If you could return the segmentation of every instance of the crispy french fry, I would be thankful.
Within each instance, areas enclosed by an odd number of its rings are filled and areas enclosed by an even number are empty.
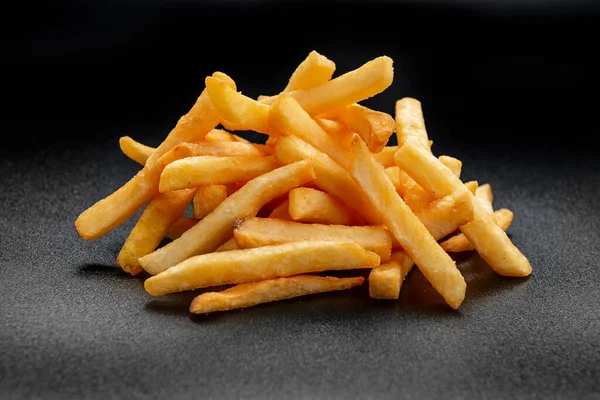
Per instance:
[[[377,267],[381,260],[377,254],[367,251],[353,243],[318,241],[307,241],[282,244],[257,248],[210,253],[191,257],[159,274],[147,279],[144,284],[146,291],[154,296],[214,286],[254,282],[274,278],[331,270],[347,270]]]
[[[475,250],[474,246],[473,246],[462,232],[442,242],[441,245],[444,250],[448,252],[462,252]],[[503,231],[507,231],[513,220],[513,212],[507,209],[500,209],[493,212],[493,217],[494,221]]]
[[[449,195],[434,201],[425,207],[413,212],[425,226],[431,235],[437,240],[441,239],[454,232],[462,226],[472,221],[474,217],[474,209],[471,197],[466,191],[457,191]]]
[[[117,262],[123,270],[133,275],[138,274],[142,269],[138,259],[154,251],[164,237],[169,228],[182,216],[195,193],[195,189],[188,189],[158,195],[148,204],[126,240],[117,258]]]
[[[352,225],[355,221],[350,210],[338,199],[325,192],[310,188],[300,187],[291,190],[289,193],[289,200],[288,213],[292,219],[300,222],[326,224]]]
[[[466,190],[472,198],[474,209],[474,218],[472,222],[461,227],[461,231],[474,246],[477,251],[498,274],[506,276],[528,276],[533,268],[527,259],[511,241],[503,230],[496,225],[492,216],[481,202],[466,189],[461,181],[435,157],[428,151],[418,145],[408,143],[399,149],[395,156],[395,161],[398,166],[403,169],[428,192],[435,198],[441,198],[457,190]]]
[[[271,107],[269,115],[269,124],[272,133],[277,132],[280,134],[293,134],[326,154],[336,162],[347,168],[349,159],[347,151],[337,145],[336,141],[322,129],[319,125],[307,112],[303,110],[299,103],[290,96],[286,94],[281,94]]]
[[[268,134],[268,123],[269,106],[258,102],[240,93],[220,80],[213,77],[207,77],[205,81],[206,88],[215,106],[223,117],[221,122],[225,127],[229,121],[236,126],[228,126],[229,129],[236,130],[251,130],[262,133]]]
[[[355,243],[367,250],[378,254],[382,262],[386,262],[390,259],[392,240],[390,233],[383,226],[356,226],[309,224],[278,220],[271,218],[259,218],[255,217],[242,220],[237,224],[234,230],[234,237],[240,248],[251,248],[299,241],[331,241]]]
[[[214,184],[210,185],[203,185],[198,187],[193,199],[193,211],[195,219],[202,219],[216,208],[228,195],[228,190],[226,185],[217,185]]]
[[[125,184],[107,197],[97,202],[80,214],[75,223],[76,229],[80,236],[87,240],[94,240],[108,233],[123,223],[158,192],[158,187],[161,171],[157,171],[155,166],[159,158],[176,145],[182,142],[192,142],[202,140],[208,132],[218,124],[220,117],[206,90],[204,90],[188,113],[179,119],[178,123],[162,143],[147,160],[144,168]],[[217,72],[213,76],[235,90],[235,84],[227,75]]]
[[[399,146],[386,146],[380,152],[372,154],[375,158],[382,166],[387,167],[385,168],[395,166],[394,156]]]
[[[306,159],[311,161],[315,171],[316,177],[313,182],[317,187],[338,198],[343,201],[346,205],[363,218],[373,225],[379,225],[381,222],[377,214],[368,202],[366,196],[362,192],[348,171],[334,161],[327,155],[296,136],[290,135],[279,138],[275,147],[275,156],[281,163],[286,164]]]
[[[204,156],[195,156],[174,161],[166,166],[161,175],[159,186],[159,191],[162,193],[170,191],[212,184],[224,184],[239,181],[248,181],[267,172],[271,171],[280,165],[273,156],[263,157],[226,157]]]
[[[360,137],[356,134],[352,142],[351,173],[367,196],[373,207],[377,210],[387,228],[401,245],[409,257],[413,259],[425,277],[452,308],[458,308],[465,297],[466,284],[454,262],[440,246],[418,218],[402,200],[384,171],[383,167],[374,158]]]
[[[361,101],[376,95],[391,85],[393,78],[393,60],[385,55],[369,61],[360,67],[337,77],[319,86],[308,89],[292,91],[288,93],[299,102],[303,109],[312,115],[323,114]],[[265,104],[272,104],[275,100],[276,96],[261,101]]]
[[[140,259],[140,263],[145,270],[151,274],[158,274],[192,256],[212,251],[233,235],[233,226],[236,220],[255,216],[263,205],[299,186],[315,178],[314,169],[309,161],[304,160],[275,169],[250,181],[226,199],[211,213],[201,220],[193,227],[176,240]]]
[[[357,133],[365,141],[372,152],[377,153],[383,150],[394,131],[395,125],[394,119],[388,114],[379,111],[375,111],[358,104],[354,104],[338,109],[327,115],[328,118],[340,120],[353,132]]]
[[[119,143],[121,151],[129,158],[134,161],[143,166],[145,165],[146,161],[155,150],[155,148],[145,145],[136,141],[128,136],[124,136],[119,139]]]
[[[284,90],[284,92],[288,92],[296,90],[310,89],[328,82],[332,77],[336,67],[334,62],[315,51],[311,51],[305,60],[299,64],[291,76],[287,85]]]
[[[190,308],[191,313],[200,314],[246,308],[265,303],[294,298],[314,294],[349,289],[363,284],[365,278],[359,277],[340,278],[308,275],[295,276],[271,279],[258,282],[242,284],[219,292],[210,292],[201,294],[192,301]]]
[[[420,101],[413,98],[406,97],[396,101],[395,112],[396,132],[399,148],[409,142],[415,142],[421,145],[426,149],[430,149],[431,145],[426,130]]]
[[[219,252],[226,251],[241,249],[240,248],[234,238],[232,237],[216,249],[215,252]]]
[[[290,200],[286,199],[285,200],[275,207],[269,215],[269,218],[278,219],[286,221],[291,221],[293,220],[288,211],[289,205],[289,201]]]
[[[473,194],[476,194],[476,191],[478,187],[478,182],[476,181],[469,181],[464,183],[465,187]]]
[[[453,157],[444,155],[438,157],[440,161],[443,164],[451,170],[454,175],[460,178],[462,167],[462,161]]]
[[[197,219],[185,217],[182,217],[170,226],[166,233],[166,237],[172,240],[179,238],[184,232],[188,230],[195,225],[198,221]]]
[[[401,290],[401,286],[406,276],[410,271],[414,264],[413,260],[403,252],[399,251],[392,254],[389,262],[381,265],[372,269],[368,279],[370,297],[376,299],[398,299]]]

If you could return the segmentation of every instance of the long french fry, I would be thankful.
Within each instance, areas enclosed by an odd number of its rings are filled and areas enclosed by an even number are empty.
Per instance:
[[[455,175],[427,150],[417,144],[407,143],[399,149],[395,156],[395,161],[398,166],[403,169],[428,192],[435,198],[440,198],[458,190],[466,190],[471,197],[474,207],[474,220],[468,224],[461,227],[461,231],[474,246],[477,251],[498,274],[506,276],[527,276],[531,274],[532,268],[528,260],[511,241],[503,230],[497,226],[488,210],[472,194]]]
[[[464,299],[466,287],[464,279],[451,258],[440,246],[418,218],[402,200],[384,171],[383,167],[374,158],[360,137],[356,134],[352,143],[351,172],[374,208],[378,211],[385,225],[401,245],[409,257],[413,259],[425,277],[452,308],[458,308]]]
[[[195,193],[195,189],[187,189],[185,190],[175,191],[158,195],[148,204],[134,227],[130,233],[117,257],[117,262],[123,270],[133,275],[138,274],[142,269],[138,259],[154,251],[164,237],[170,227],[182,216]]]
[[[366,250],[374,252],[380,256],[382,262],[387,262],[391,256],[392,240],[390,233],[383,226],[349,226],[339,225],[305,224],[296,222],[279,220],[271,218],[259,218],[255,217],[242,220],[237,224],[234,230],[234,238],[241,248],[251,248],[300,241],[332,241],[356,243]]]
[[[147,279],[144,284],[146,291],[155,297],[170,293],[222,285],[254,282],[268,279],[329,270],[347,270],[377,267],[380,262],[379,256],[353,243],[328,242],[324,241],[307,241],[255,248],[211,253],[191,257],[161,273]]]
[[[176,125],[167,137],[148,159],[144,167],[130,180],[120,188],[105,198],[97,202],[80,214],[75,223],[76,229],[80,236],[87,240],[94,240],[108,233],[123,223],[158,192],[158,187],[160,172],[156,170],[155,165],[160,157],[176,145],[182,142],[193,142],[202,140],[207,133],[219,123],[220,117],[206,90],[204,90],[188,113],[179,119]],[[212,76],[235,90],[235,84],[226,74],[216,73]]]
[[[119,143],[121,151],[129,158],[136,162],[142,166],[144,166],[147,160],[150,156],[156,149],[152,147],[148,146],[136,141],[128,136],[124,136],[119,139]]]
[[[370,297],[376,299],[398,299],[404,279],[411,270],[414,264],[413,260],[404,253],[399,251],[392,254],[390,261],[372,269],[368,279]]]
[[[283,166],[251,180],[226,199],[212,212],[183,234],[178,239],[155,251],[141,258],[140,263],[147,272],[154,275],[166,270],[171,267],[192,256],[212,251],[233,235],[233,227],[236,220],[254,216],[264,204],[283,195],[293,188],[301,185],[315,178],[314,169],[309,161],[303,160],[289,165]]]
[[[313,50],[309,54],[305,60],[299,64],[291,76],[287,85],[283,91],[286,92],[297,90],[309,89],[323,84],[330,80],[336,68],[335,63],[324,56]]]
[[[240,284],[220,292],[210,292],[199,295],[191,302],[190,313],[200,314],[251,307],[260,304],[314,294],[348,289],[361,285],[364,281],[363,277],[342,278],[307,275],[299,275],[288,277],[271,279],[253,283]]]

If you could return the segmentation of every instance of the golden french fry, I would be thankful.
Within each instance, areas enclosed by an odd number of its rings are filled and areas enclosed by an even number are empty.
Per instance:
[[[206,87],[211,99],[222,116],[221,122],[225,127],[229,121],[235,126],[228,126],[227,129],[244,130],[251,130],[262,133],[268,134],[268,123],[269,106],[258,102],[240,93],[220,80],[213,77],[207,77],[205,81]]]
[[[159,274],[147,279],[144,284],[146,291],[154,296],[194,289],[231,284],[247,283],[287,276],[332,270],[347,270],[377,267],[381,260],[377,254],[368,251],[353,243],[317,241],[307,241],[282,244],[257,248],[210,253],[191,257]]]
[[[235,140],[230,133],[223,129],[215,129],[217,128],[213,129],[207,134],[203,140],[205,142],[211,143],[220,142],[234,142]]]
[[[387,168],[387,167],[391,167],[395,166],[394,156],[399,146],[386,146],[379,152],[373,154],[374,158],[383,166]]]
[[[202,140],[208,132],[218,124],[220,117],[206,90],[204,90],[188,113],[179,119],[176,125],[166,138],[147,160],[144,168],[125,184],[107,197],[97,202],[80,214],[75,223],[76,229],[80,236],[87,240],[94,240],[108,233],[123,223],[148,201],[158,193],[158,187],[161,171],[157,171],[155,167],[159,158],[176,145],[182,142],[193,142]],[[213,76],[235,90],[235,84],[227,75],[217,72]]]
[[[145,145],[136,141],[128,136],[124,136],[119,139],[119,143],[121,151],[129,158],[134,161],[143,166],[145,165],[146,161],[155,150],[155,148]]]
[[[341,148],[333,138],[325,131],[318,124],[307,112],[303,110],[299,103],[290,96],[286,94],[281,94],[271,107],[269,115],[269,124],[272,133],[284,134],[291,134],[296,136],[323,152],[340,165],[347,167],[348,163],[348,152]]]
[[[399,172],[399,184],[396,188],[406,204],[413,210],[417,210],[426,207],[434,199],[420,186],[404,171],[400,169]]]
[[[472,221],[474,217],[474,209],[471,197],[466,191],[458,191],[434,201],[425,207],[413,212],[425,226],[431,235],[437,240],[441,239],[454,232],[462,226]]]
[[[156,249],[170,227],[182,216],[191,200],[194,195],[195,189],[188,189],[158,195],[147,205],[139,219],[126,240],[117,258],[117,262],[123,270],[133,275],[138,274],[142,269],[138,259],[152,252]]]
[[[170,226],[166,233],[166,237],[172,240],[179,238],[184,232],[188,230],[195,225],[198,221],[197,219],[185,217],[182,217]]]
[[[275,156],[281,163],[286,164],[306,159],[311,161],[315,171],[316,177],[313,183],[319,188],[340,199],[351,209],[366,220],[373,225],[379,225],[381,222],[377,214],[372,208],[368,202],[366,197],[361,190],[348,171],[334,161],[327,155],[296,136],[290,135],[279,138],[275,147]]]
[[[532,268],[528,260],[511,241],[504,231],[496,225],[493,218],[481,201],[476,199],[464,186],[462,182],[431,153],[418,145],[408,143],[399,149],[395,156],[395,161],[398,166],[403,169],[428,192],[435,198],[441,198],[457,190],[466,190],[471,197],[474,207],[474,218],[472,222],[461,227],[461,231],[474,246],[481,257],[498,273],[505,276],[527,276],[531,274]]]
[[[369,61],[360,67],[337,77],[319,86],[308,89],[292,91],[288,93],[299,102],[304,110],[313,115],[323,114],[367,99],[383,91],[390,86],[393,80],[393,60],[385,55]],[[272,104],[277,96],[261,101],[265,104]]]
[[[265,303],[294,298],[314,294],[349,289],[363,284],[365,278],[359,277],[340,278],[308,275],[295,276],[271,279],[258,282],[242,284],[219,292],[209,292],[198,295],[192,302],[190,308],[191,313],[200,314],[246,308]]]
[[[482,204],[486,209],[489,213],[493,213],[493,208],[492,204],[493,200],[493,194],[491,186],[488,182],[478,187],[475,191],[475,197],[479,199],[483,200]]]
[[[394,119],[388,114],[379,111],[375,111],[358,104],[353,104],[342,108],[338,109],[327,115],[328,118],[335,119],[343,122],[351,131],[357,133],[365,141],[372,152],[377,153],[383,150],[394,131],[395,125]]]
[[[413,98],[406,97],[396,101],[395,112],[396,132],[399,148],[409,142],[415,142],[421,145],[426,149],[430,149],[431,145],[426,130],[420,101]]]
[[[251,248],[292,242],[311,241],[330,241],[355,243],[367,250],[378,254],[382,262],[386,262],[390,259],[392,240],[390,233],[383,226],[349,226],[339,225],[305,224],[296,222],[279,220],[271,218],[259,218],[255,217],[242,220],[237,224],[234,230],[234,237],[240,248]]]
[[[382,166],[374,158],[360,137],[356,134],[352,142],[351,165],[351,172],[371,203],[372,207],[377,210],[387,228],[401,245],[409,257],[413,259],[425,277],[452,308],[458,308],[464,299],[466,287],[466,283],[450,256],[443,250],[420,220],[403,201],[396,191],[392,183],[386,175]]]
[[[474,246],[473,246],[462,232],[440,243],[443,249],[448,252],[462,252],[475,250]],[[507,231],[513,220],[513,212],[507,209],[501,209],[494,211],[493,216],[494,221],[503,231]]]
[[[213,184],[209,185],[203,185],[198,187],[193,199],[193,213],[195,219],[202,219],[216,208],[228,195],[228,189],[226,185],[220,185]]]
[[[414,264],[413,260],[403,252],[396,252],[391,255],[390,261],[372,269],[368,277],[370,297],[376,299],[398,299],[401,290],[401,286],[406,276],[410,271]]]
[[[326,57],[313,50],[309,54],[305,60],[301,62],[291,76],[287,85],[284,90],[284,92],[288,92],[296,90],[309,89],[323,84],[329,81],[333,75],[336,67],[334,62],[330,60]]]
[[[384,171],[396,189],[397,192],[402,189],[401,187],[400,176],[399,178],[400,171],[399,167],[395,166],[390,166],[392,167],[388,167],[384,168]]]
[[[462,161],[453,157],[444,155],[438,157],[440,161],[443,164],[451,170],[454,175],[460,178],[462,167]]]
[[[212,184],[224,184],[239,181],[248,181],[267,172],[271,171],[280,165],[273,156],[263,157],[226,157],[204,156],[196,156],[177,160],[167,165],[162,172],[159,185],[159,191],[162,193],[170,191]]]
[[[216,249],[215,252],[219,252],[226,251],[241,249],[240,248],[234,238],[232,237]]]
[[[212,251],[233,235],[233,226],[236,220],[255,216],[262,206],[295,188],[315,178],[314,169],[309,161],[304,160],[281,167],[257,177],[247,183],[227,198],[211,213],[201,220],[193,227],[176,240],[157,250],[141,258],[140,263],[145,270],[151,274],[158,274],[192,256]]]
[[[293,220],[288,211],[289,205],[289,201],[290,200],[286,199],[283,201],[273,209],[269,215],[269,218],[278,219],[287,221],[291,221]]]
[[[465,187],[473,194],[476,194],[476,191],[478,187],[478,182],[476,181],[469,181],[464,183]]]
[[[352,225],[355,221],[350,210],[338,199],[325,192],[310,188],[300,187],[291,190],[289,193],[289,200],[288,213],[293,220],[309,223],[346,225]]]

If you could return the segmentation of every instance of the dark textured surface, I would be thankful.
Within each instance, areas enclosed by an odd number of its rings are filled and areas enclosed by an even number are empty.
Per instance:
[[[299,398],[600,399],[600,162],[591,140],[597,135],[596,107],[598,63],[592,59],[598,12],[551,9],[547,12],[500,7],[496,10],[383,4],[345,4],[346,18],[338,18],[341,1],[331,10],[316,4],[244,6],[207,6],[202,2],[154,2],[143,8],[116,3],[63,1],[62,7],[23,11],[27,17],[0,47],[10,73],[2,94],[10,101],[3,120],[0,177],[0,398],[141,398],[148,399]],[[369,300],[367,285],[348,292],[314,296],[208,316],[191,317],[187,312],[193,293],[153,298],[143,290],[143,278],[130,278],[115,265],[115,258],[135,219],[95,242],[87,242],[77,236],[73,223],[80,212],[124,183],[138,167],[119,153],[118,136],[127,135],[155,146],[202,89],[204,76],[218,69],[232,75],[241,91],[252,96],[276,93],[296,64],[313,48],[333,59],[342,73],[384,53],[396,60],[393,87],[367,104],[390,113],[397,98],[410,95],[422,100],[434,152],[463,159],[463,179],[492,183],[496,206],[515,211],[509,235],[533,264],[534,274],[526,279],[501,278],[474,254],[460,255],[457,262],[468,283],[466,300],[458,311],[449,310],[416,269],[407,278],[399,301]],[[291,15],[312,22],[297,35],[286,35]],[[274,47],[270,33],[286,36],[287,46]],[[222,38],[228,29],[237,35],[232,43]],[[223,24],[220,31],[205,22],[214,20]],[[259,43],[249,32],[263,32]],[[425,35],[443,26],[442,34]]]

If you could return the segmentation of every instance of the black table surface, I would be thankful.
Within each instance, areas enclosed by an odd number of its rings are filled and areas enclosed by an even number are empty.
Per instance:
[[[47,36],[39,53],[2,48],[12,55],[15,80],[26,77],[36,101],[15,89],[12,110],[4,121],[3,134],[17,143],[0,147],[0,398],[159,398],[341,398],[483,398],[600,399],[600,162],[590,140],[597,134],[594,105],[584,97],[598,85],[589,53],[540,37],[585,37],[598,24],[587,14],[536,17],[475,16],[446,9],[457,24],[436,39],[404,42],[374,22],[389,26],[390,11],[348,6],[355,17],[364,13],[373,31],[314,31],[277,52],[257,46],[247,36],[238,36],[241,62],[224,43],[204,43],[212,53],[193,64],[165,62],[199,44],[189,35],[212,32],[208,27],[189,24],[208,10],[188,5],[162,12],[162,24],[149,23],[156,10],[139,13],[113,4],[111,12],[94,7],[94,22],[98,35],[82,35],[61,47],[60,36]],[[449,309],[416,268],[405,281],[399,301],[370,300],[367,284],[349,291],[316,295],[212,315],[191,316],[187,310],[195,292],[153,298],[142,289],[145,276],[130,277],[115,264],[115,257],[139,213],[116,230],[92,243],[79,238],[73,224],[79,213],[126,182],[139,168],[119,152],[118,137],[128,135],[150,145],[157,145],[202,89],[204,76],[217,69],[230,74],[243,92],[252,96],[275,93],[298,62],[314,48],[333,59],[342,73],[382,53],[394,57],[396,74],[393,86],[366,104],[392,114],[395,99],[407,95],[421,99],[435,155],[448,154],[463,160],[463,179],[492,184],[495,208],[507,207],[516,215],[508,235],[533,264],[533,275],[523,279],[497,276],[475,252],[455,256],[468,285],[465,301],[457,311]],[[253,7],[252,22],[243,11],[231,15],[212,7],[210,17],[227,14],[227,21],[243,30],[262,25],[279,13],[276,8],[262,14]],[[403,35],[424,21],[441,21],[440,13],[403,8]],[[474,28],[489,41],[486,48],[464,40]],[[113,15],[113,35],[101,35],[102,18]],[[524,26],[534,24],[539,31],[535,39],[524,34]],[[44,66],[30,74],[33,63]],[[149,77],[134,72],[144,67]],[[75,69],[87,75],[76,79]],[[260,142],[265,137],[245,135]],[[118,29],[128,25],[127,35]]]

